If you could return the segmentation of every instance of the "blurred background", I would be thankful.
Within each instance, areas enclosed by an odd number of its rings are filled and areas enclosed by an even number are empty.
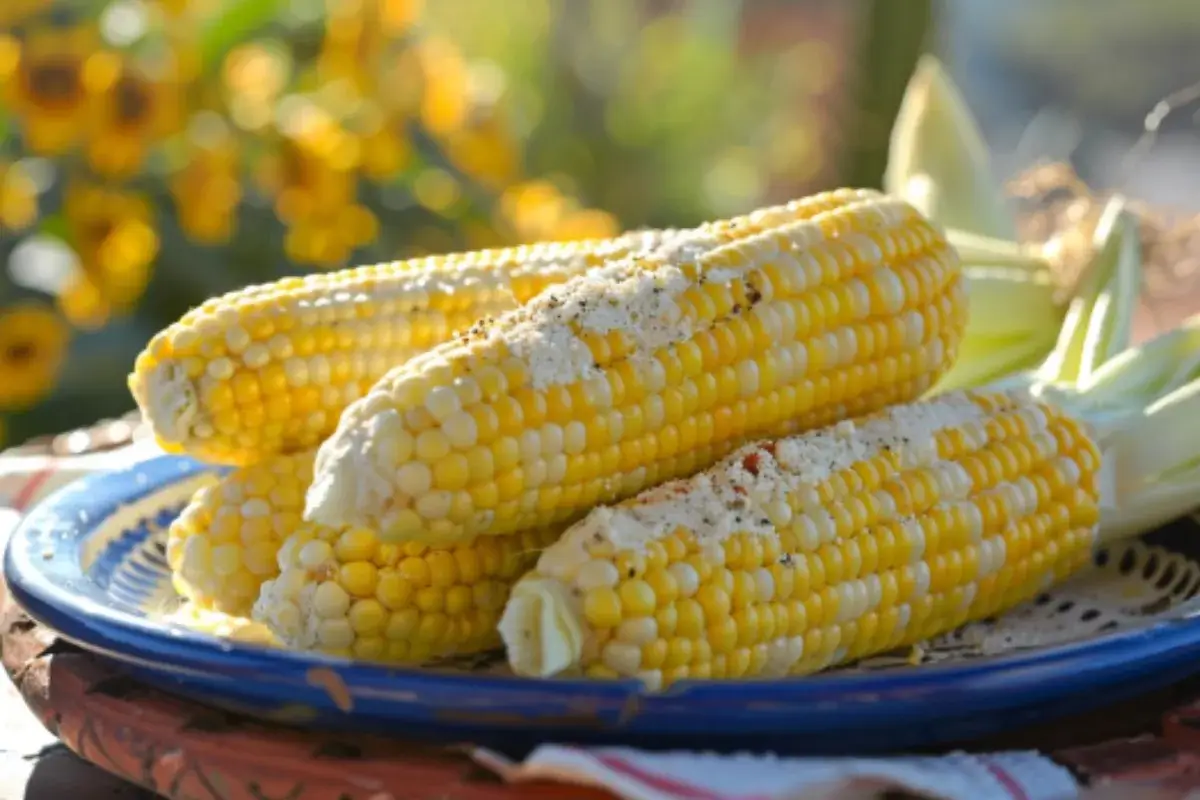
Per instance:
[[[0,0],[0,445],[80,425],[133,408],[124,381],[135,355],[153,333],[211,295],[280,276],[428,253],[542,240],[603,236],[633,227],[685,225],[842,184],[877,185],[884,166],[890,124],[916,56],[925,48],[943,56],[983,126],[1002,178],[1047,159],[1068,161],[1093,187],[1120,187],[1147,200],[1186,210],[1200,209],[1200,137],[1187,92],[1150,147],[1134,147],[1156,102],[1200,79],[1200,7],[1192,0],[903,0]]]

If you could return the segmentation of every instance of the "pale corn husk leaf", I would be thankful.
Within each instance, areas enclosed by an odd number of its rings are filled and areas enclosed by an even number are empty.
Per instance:
[[[903,197],[941,225],[980,235],[1006,240],[1016,240],[1015,216],[991,170],[988,151],[975,121],[959,91],[936,58],[927,54],[922,57],[909,83],[892,131],[888,163],[884,178],[885,191]]]

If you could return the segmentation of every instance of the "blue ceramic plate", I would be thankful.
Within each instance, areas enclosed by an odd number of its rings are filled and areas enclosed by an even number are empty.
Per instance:
[[[141,679],[180,694],[263,719],[442,740],[469,740],[514,752],[548,739],[716,749],[770,748],[778,752],[876,752],[939,745],[1030,725],[1164,685],[1200,669],[1200,621],[1184,618],[1019,654],[873,672],[835,673],[804,679],[690,683],[653,696],[630,683],[524,679],[463,669],[398,669],[227,642],[163,621],[163,613],[177,603],[163,555],[166,528],[210,469],[185,458],[163,457],[120,471],[85,478],[56,493],[33,511],[13,536],[3,566],[12,593],[30,614],[80,646],[116,660]]]

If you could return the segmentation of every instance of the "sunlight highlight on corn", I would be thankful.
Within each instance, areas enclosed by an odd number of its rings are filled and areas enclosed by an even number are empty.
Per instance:
[[[648,485],[703,469],[749,439],[806,430],[922,395],[953,362],[966,320],[966,297],[956,254],[936,229],[908,205],[870,190],[839,190],[708,226],[683,235],[648,255],[611,263],[544,292],[525,306],[404,364],[346,410],[335,434],[321,446],[305,518],[322,524],[367,524],[392,541],[448,542],[553,525],[575,519],[594,505],[633,495]]]
[[[559,531],[541,530],[501,537],[481,537],[471,544],[436,550],[420,544],[383,544],[372,530],[362,528],[336,529],[307,525],[286,540],[279,552],[280,575],[264,584],[251,616],[290,648],[390,663],[418,663],[440,658],[475,654],[500,647],[498,622],[513,583],[533,565],[541,551],[556,539]]]
[[[541,244],[417,259],[290,278],[240,290],[209,300],[155,336],[138,358],[128,385],[163,448],[170,452],[186,453],[216,464],[249,465],[274,454],[313,448],[333,431],[342,410],[388,370],[484,318],[510,310],[547,287],[615,258],[646,251],[675,234],[670,231],[635,232],[613,240]]]
[[[1081,424],[1054,407],[1013,393],[957,393],[888,410],[805,435],[747,445],[710,470],[650,490],[618,506],[597,508],[543,553],[535,570],[516,584],[500,627],[511,665],[519,675],[583,674],[598,678],[636,678],[655,689],[685,678],[745,678],[806,674],[924,639],[1008,609],[1089,562],[1097,527],[1099,450]]]

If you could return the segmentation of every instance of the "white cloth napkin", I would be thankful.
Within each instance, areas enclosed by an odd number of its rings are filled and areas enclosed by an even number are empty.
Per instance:
[[[475,750],[475,759],[510,782],[552,780],[601,787],[626,800],[816,800],[877,797],[887,791],[903,790],[916,796],[944,800],[1062,800],[1079,797],[1080,788],[1068,771],[1036,752],[1009,752],[981,755],[954,753],[941,757],[880,758],[789,758],[752,754],[723,755],[691,752],[652,753],[623,748],[588,748],[548,745],[539,747],[523,761],[515,764],[490,751]]]
[[[782,758],[769,755],[726,755],[686,752],[649,753],[625,748],[588,748],[550,745],[539,747],[519,764],[481,748],[471,752],[476,761],[511,782],[548,780],[599,787],[625,800],[801,800],[832,798],[874,798],[889,790],[904,790],[913,795],[940,800],[1063,800],[1080,796],[1080,788],[1069,772],[1036,752],[1007,752],[983,755],[956,753],[940,757],[849,759],[809,758]],[[86,474],[123,467],[162,453],[152,442],[142,441],[116,450],[74,457],[26,456],[0,457],[0,543],[18,516],[57,489]]]

